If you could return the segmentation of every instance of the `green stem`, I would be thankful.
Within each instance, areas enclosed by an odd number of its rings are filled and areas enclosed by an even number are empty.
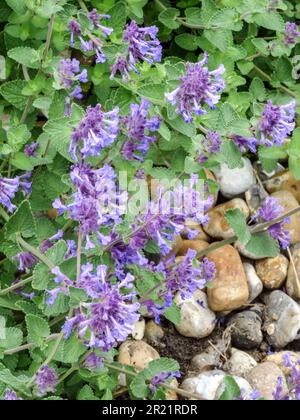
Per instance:
[[[23,280],[5,289],[1,290],[0,291],[0,296],[3,296],[11,292],[28,284],[32,281],[33,278],[31,277],[28,278]]]
[[[2,216],[6,223],[8,221],[10,217],[4,209],[0,206],[0,216]]]
[[[58,384],[62,383],[65,379],[66,379],[73,373],[78,370],[78,366],[76,365],[74,366],[73,366],[62,375],[59,380]]]
[[[86,12],[87,12],[89,11],[83,0],[78,0],[78,3],[82,9]]]
[[[30,110],[31,106],[33,102],[34,98],[33,96],[29,96],[27,100],[26,105],[24,109],[23,113],[20,120],[20,124],[23,124],[26,120]]]
[[[82,243],[82,234],[80,231],[78,234],[77,257],[77,277],[76,275],[77,283],[80,279],[81,271],[81,261]]]
[[[185,19],[180,17],[176,17],[176,19],[179,23],[188,28],[193,29],[204,29],[206,28],[202,25],[190,24],[189,23],[185,21]],[[155,2],[157,5],[162,11],[167,10],[167,7],[159,0],[155,0]]]
[[[185,397],[197,400],[201,399],[199,397],[199,396],[189,392],[167,384],[160,384],[163,388],[176,392],[176,393]],[[116,365],[107,362],[103,362],[107,368],[115,371],[132,377],[135,378],[138,374]]]
[[[37,347],[38,346],[34,343],[30,343],[23,345],[15,348],[4,351],[4,354],[5,356],[14,354]],[[51,341],[57,338],[58,334],[52,334],[46,338],[46,341]]]
[[[272,83],[272,78],[266,73],[256,65],[254,63],[254,68],[259,74],[265,78],[271,83]],[[297,97],[295,93],[290,90],[290,89],[285,86],[281,84],[277,87],[292,97],[295,98]]]
[[[45,48],[43,56],[42,63],[44,64],[47,58],[49,52],[52,36],[54,27],[55,15],[52,15],[49,22],[47,35]]]
[[[49,259],[36,248],[27,243],[20,235],[17,236],[17,241],[20,246],[25,250],[31,253],[35,256],[46,265],[47,265],[50,270],[51,270],[56,267],[55,266]]]

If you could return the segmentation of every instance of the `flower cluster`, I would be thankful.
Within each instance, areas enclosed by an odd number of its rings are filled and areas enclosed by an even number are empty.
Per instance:
[[[208,160],[209,156],[214,155],[218,153],[220,153],[221,149],[222,141],[220,134],[218,132],[208,131],[208,132],[202,145],[202,149],[200,156],[199,155],[198,160],[200,163],[204,163]]]
[[[73,330],[77,331],[78,335],[88,347],[94,348],[98,348],[106,352],[120,342],[124,341],[133,330],[135,324],[138,320],[140,316],[138,311],[140,307],[139,303],[133,301],[136,295],[135,291],[130,291],[133,287],[134,277],[129,274],[121,281],[113,285],[109,278],[108,268],[102,265],[97,267],[96,273],[93,272],[93,266],[90,264],[82,267],[82,273],[76,284],[77,287],[83,289],[92,302],[83,303],[73,318],[67,320],[64,326],[65,337],[69,336]],[[128,290],[128,293],[122,294],[123,289]]]
[[[116,182],[116,174],[112,167],[107,164],[100,169],[92,169],[91,167],[81,164],[73,167],[71,173],[71,180],[76,190],[72,196],[72,200],[70,204],[65,204],[58,198],[52,205],[62,214],[66,212],[71,219],[78,222],[80,232],[85,236],[86,242],[86,249],[94,248],[95,244],[91,241],[90,234],[95,233],[101,245],[105,245],[111,241],[110,235],[105,235],[99,232],[100,226],[105,228],[119,223],[126,209],[127,193],[119,191]]]
[[[148,118],[150,104],[147,100],[143,99],[140,105],[132,103],[130,115],[122,118],[122,122],[124,126],[125,134],[127,139],[122,148],[122,155],[127,160],[131,160],[135,159],[141,162],[147,153],[151,144],[156,140],[155,136],[149,134],[149,132],[154,132],[158,130],[160,126],[160,118],[158,117]]]
[[[71,34],[70,43],[71,47],[75,47],[75,39],[78,38],[80,43],[81,49],[86,52],[94,52],[96,55],[96,63],[106,63],[106,57],[103,52],[102,48],[104,44],[101,39],[90,34],[86,38],[83,34],[80,24],[73,17],[68,24],[68,30]],[[111,17],[108,15],[101,15],[94,9],[86,15],[96,30],[100,31],[103,38],[107,38],[113,31],[113,29],[100,24],[101,18],[106,20]]]
[[[287,22],[285,28],[285,37],[284,41],[287,46],[289,46],[294,47],[297,41],[297,38],[300,37],[300,31],[298,30],[298,26],[293,22]]]
[[[195,64],[188,63],[186,66],[186,74],[180,78],[181,83],[179,87],[170,93],[166,94],[166,99],[173,105],[177,105],[177,112],[183,116],[185,122],[189,123],[193,121],[193,114],[198,115],[202,115],[206,113],[204,106],[206,104],[212,109],[214,109],[216,104],[220,101],[222,91],[225,89],[225,83],[223,77],[225,70],[224,65],[220,65],[219,68],[210,72],[207,66],[208,62],[208,57],[205,53],[203,60]]]
[[[263,112],[262,117],[260,121],[259,127],[260,139],[260,144],[268,147],[277,146],[282,146],[284,141],[291,133],[295,127],[295,119],[296,101],[291,101],[289,104],[281,106],[277,106],[272,103],[272,101],[268,101]]]
[[[129,80],[129,72],[133,70],[138,74],[137,63],[140,62],[146,62],[153,64],[156,62],[160,62],[162,58],[162,48],[160,42],[157,38],[158,29],[156,26],[146,27],[139,27],[135,21],[133,21],[126,26],[123,36],[123,41],[128,44],[127,57],[121,56],[117,57],[117,59],[111,70],[111,79],[113,79],[118,71],[122,76],[124,81]]]
[[[49,393],[54,393],[57,385],[58,385],[58,376],[54,369],[53,369],[48,366],[44,366],[39,369],[39,370],[36,375],[35,383],[37,396],[41,397],[44,396]]]
[[[70,105],[70,98],[74,98],[80,100],[83,98],[82,88],[78,83],[88,83],[88,77],[86,68],[82,72],[80,68],[80,63],[76,58],[72,59],[61,60],[59,65],[58,76],[60,86],[69,91],[69,95],[66,99],[66,111],[65,115],[69,117],[71,112]]]
[[[88,107],[84,117],[77,128],[73,132],[69,151],[71,156],[74,161],[78,161],[77,153],[79,146],[82,142],[82,147],[79,149],[82,160],[89,156],[98,156],[104,148],[112,144],[117,138],[119,131],[119,109],[116,108],[109,112],[104,112],[100,104],[99,104],[94,107]]]
[[[20,188],[23,190],[26,195],[29,195],[31,191],[31,182],[28,180],[31,176],[31,172],[28,172],[22,176],[18,176],[14,178],[0,178],[0,204],[7,208],[8,211],[12,213],[16,208],[12,201]]]
[[[281,217],[285,210],[279,204],[277,199],[273,197],[267,197],[262,206],[258,210],[254,218],[255,220],[259,219],[262,222],[268,222],[273,221]],[[285,223],[290,223],[290,218],[283,219],[284,220],[274,224],[268,228],[268,232],[274,239],[279,241],[283,249],[288,248],[291,240],[289,232],[285,228]]]

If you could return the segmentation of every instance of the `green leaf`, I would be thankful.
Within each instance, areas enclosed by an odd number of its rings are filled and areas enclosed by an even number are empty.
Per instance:
[[[178,118],[172,120],[168,119],[166,119],[166,123],[170,126],[175,130],[184,135],[190,138],[194,137],[196,134],[196,129],[194,125],[185,123],[182,117],[180,116],[176,117]]]
[[[19,15],[23,15],[26,11],[25,0],[5,0],[8,6],[12,9]]]
[[[226,52],[229,47],[232,46],[233,42],[233,38],[232,33],[230,30],[217,30],[217,31],[210,29],[205,29],[204,34],[205,38],[222,52]]]
[[[13,151],[18,151],[23,145],[27,143],[27,141],[31,138],[31,134],[26,125],[24,124],[23,124],[16,127],[12,127],[8,132],[7,135],[8,143]]]
[[[43,339],[50,335],[50,328],[46,320],[35,315],[28,315],[25,317],[28,334],[27,340],[30,344],[31,342],[39,346],[43,344]]]
[[[0,364],[0,382],[17,391],[19,391],[23,394],[30,397],[31,395],[26,385],[29,379],[28,377],[23,376],[19,376],[17,377],[12,374],[9,369],[4,368],[4,366]]]
[[[63,362],[66,363],[76,363],[85,352],[86,352],[86,348],[82,341],[78,339],[78,337],[74,334],[72,334],[70,338],[69,338],[64,342],[63,357]]]
[[[13,327],[7,327],[5,330],[5,338],[1,339],[0,340],[0,349],[2,349],[7,350],[12,349],[21,345],[23,341],[23,334],[21,330],[17,328]]]
[[[198,37],[194,35],[187,33],[182,33],[184,34],[177,35],[175,39],[176,44],[181,48],[186,50],[189,51],[195,51],[199,48],[198,43]]]
[[[31,207],[28,200],[24,200],[20,205],[16,212],[12,215],[6,224],[6,236],[9,238],[16,234],[20,234],[25,238],[30,238],[36,234],[36,224],[32,212]]]
[[[241,391],[239,386],[233,377],[228,376],[224,378],[225,391],[224,392],[220,398],[220,401],[230,401],[234,400],[240,396],[241,392]]]
[[[8,19],[11,13],[11,10],[3,1],[0,5],[0,22],[6,22]]]
[[[22,152],[18,152],[14,154],[13,157],[10,161],[11,164],[18,169],[26,171],[30,171],[33,170],[34,167],[29,157],[23,153]]]
[[[247,225],[245,216],[243,212],[239,209],[231,209],[227,211],[226,212],[225,217],[227,221],[228,222],[241,243],[245,245],[251,240],[251,235],[249,227]]]
[[[223,141],[221,153],[222,155],[222,159],[227,165],[230,169],[234,169],[237,168],[242,167],[243,163],[242,160],[242,154],[238,147],[234,144],[234,142],[230,140]]]
[[[174,30],[174,29],[178,29],[181,25],[177,18],[180,14],[179,10],[174,8],[167,8],[167,9],[163,11],[160,13],[158,18],[160,22],[164,24],[167,28]]]
[[[32,287],[37,290],[46,290],[51,276],[49,267],[41,262],[36,265],[33,272],[33,276]],[[64,260],[65,254],[67,250],[67,245],[65,241],[61,240],[51,248],[45,254],[48,258],[55,266],[59,266]]]
[[[0,90],[1,95],[11,104],[20,110],[24,110],[25,107],[28,99],[26,96],[22,95],[22,91],[27,85],[27,81],[15,80],[14,81],[10,81],[5,83],[1,85]]]
[[[181,321],[181,312],[179,307],[174,304],[170,307],[169,307],[165,310],[164,317],[175,325],[179,325]]]
[[[10,58],[23,65],[29,68],[36,69],[38,69],[40,65],[40,57],[39,53],[35,49],[27,47],[16,47],[18,48],[11,49],[7,54]]]
[[[300,128],[298,128],[294,131],[289,148],[289,167],[293,175],[293,176],[296,180],[300,180]]]
[[[130,389],[133,394],[136,398],[143,398],[148,396],[148,382],[156,376],[162,372],[175,372],[180,370],[180,367],[177,361],[167,358],[160,358],[149,363],[149,366],[138,374],[133,380],[130,385]]]
[[[89,385],[86,385],[81,388],[82,389],[78,392],[76,400],[77,399],[79,401],[85,401],[98,400],[98,398],[96,398],[94,393],[92,389]]]
[[[156,103],[160,104],[164,102],[165,86],[166,85],[160,84],[145,84],[139,89],[138,90],[138,94],[143,97],[154,103]]]
[[[225,29],[236,31],[240,31],[242,29],[243,25],[242,21],[239,18],[238,12],[234,9],[233,9],[227,8],[229,9],[224,9],[220,10],[213,15],[208,23],[209,27],[220,28],[224,30]]]
[[[114,33],[118,33],[122,31],[126,23],[126,19],[127,15],[126,6],[123,2],[118,2],[113,8],[108,11],[110,12],[108,12],[110,16],[109,25],[114,29]]]
[[[252,80],[252,81],[250,85],[250,89],[249,89],[255,99],[262,102],[265,101],[266,95],[266,90],[264,84],[264,83],[260,78],[256,77]]]
[[[261,26],[268,29],[280,32],[284,32],[284,21],[280,13],[273,11],[270,12],[258,13],[254,15],[254,20],[256,24],[256,25]]]
[[[280,248],[278,242],[271,237],[267,232],[263,232],[252,235],[251,239],[246,247],[246,251],[251,253],[258,257],[263,258],[274,258],[280,254]]]

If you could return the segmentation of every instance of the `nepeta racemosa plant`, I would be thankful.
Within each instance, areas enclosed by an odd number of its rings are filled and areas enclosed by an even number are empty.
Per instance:
[[[162,357],[140,373],[114,363],[118,346],[129,337],[141,316],[151,316],[158,324],[163,318],[179,323],[180,310],[173,302],[178,291],[184,300],[213,281],[217,270],[208,257],[215,244],[200,252],[189,250],[183,258],[177,259],[174,253],[175,242],[182,235],[191,239],[197,235],[197,227],[207,222],[218,186],[212,175],[224,163],[232,169],[243,166],[243,156],[259,159],[265,171],[272,172],[279,160],[288,160],[293,176],[299,180],[299,90],[295,76],[295,59],[299,54],[299,7],[295,1],[235,0],[182,2],[135,0],[78,1],[74,0],[4,0],[1,5],[0,82],[1,106],[0,131],[0,316],[5,317],[5,337],[0,336],[0,395],[6,400],[45,398],[111,399],[118,386],[117,371],[131,379],[129,391],[133,398],[163,399],[172,379],[181,377],[178,362]],[[253,213],[250,227],[239,211],[228,212],[227,218],[236,235],[227,242],[239,240],[260,256],[274,256],[290,244],[285,225],[289,217],[275,201],[267,200]]]

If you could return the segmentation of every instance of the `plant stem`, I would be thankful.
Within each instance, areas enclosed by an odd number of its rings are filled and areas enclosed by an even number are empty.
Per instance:
[[[264,77],[270,82],[272,82],[272,78],[266,73],[256,65],[254,63],[254,68],[260,75]],[[290,89],[285,86],[281,84],[279,84],[278,88],[283,91],[289,95],[294,98],[296,98],[296,94],[290,90]]]
[[[80,279],[81,271],[81,260],[82,242],[82,234],[80,231],[78,234],[77,257],[77,277],[76,275],[77,283]]]
[[[86,12],[87,12],[89,11],[83,0],[78,0],[78,3],[82,9]]]
[[[66,379],[74,372],[78,370],[78,366],[76,365],[73,366],[60,377],[58,384],[62,383],[65,379]]]
[[[299,212],[300,210],[300,206],[299,206],[294,209],[284,214],[280,217],[269,222],[259,224],[255,226],[250,229],[251,234],[259,233],[265,231],[270,227]],[[237,236],[233,236],[233,237],[224,240],[213,244],[211,245],[207,248],[197,253],[197,258],[201,258],[218,249],[236,242],[238,240]]]
[[[174,391],[180,395],[184,396],[185,397],[197,400],[201,399],[196,395],[187,391],[178,388],[167,384],[161,384],[159,385],[163,387],[166,389]],[[126,369],[104,361],[104,363],[107,368],[132,377],[135,378],[138,374],[134,372],[127,370]]]
[[[13,291],[30,283],[31,282],[33,278],[31,277],[28,278],[23,280],[5,289],[1,290],[0,291],[0,296],[3,296]]]
[[[15,348],[4,351],[4,355],[10,355],[23,351],[31,349],[38,346],[34,343],[30,343],[23,345]],[[51,341],[57,338],[59,334],[52,334],[46,338],[46,341]]]
[[[52,36],[54,27],[55,15],[52,15],[49,22],[47,35],[45,48],[42,61],[42,64],[44,64],[47,58],[49,52]]]
[[[34,97],[33,96],[29,96],[27,100],[27,102],[22,115],[20,120],[20,124],[23,124],[26,120],[30,110],[31,106],[33,102]]]
[[[185,19],[180,17],[176,17],[176,19],[179,23],[188,28],[193,29],[204,29],[206,28],[202,25],[193,24],[189,24],[189,23],[185,21]],[[154,0],[157,5],[159,6],[162,11],[167,10],[167,7],[159,0]],[[81,0],[79,0],[80,3]]]
[[[0,216],[2,216],[6,223],[8,221],[10,217],[4,209],[0,206]]]
[[[27,251],[31,253],[35,256],[46,265],[47,265],[50,270],[51,270],[56,267],[55,266],[49,259],[36,248],[27,243],[20,235],[17,236],[17,241],[22,248]]]

